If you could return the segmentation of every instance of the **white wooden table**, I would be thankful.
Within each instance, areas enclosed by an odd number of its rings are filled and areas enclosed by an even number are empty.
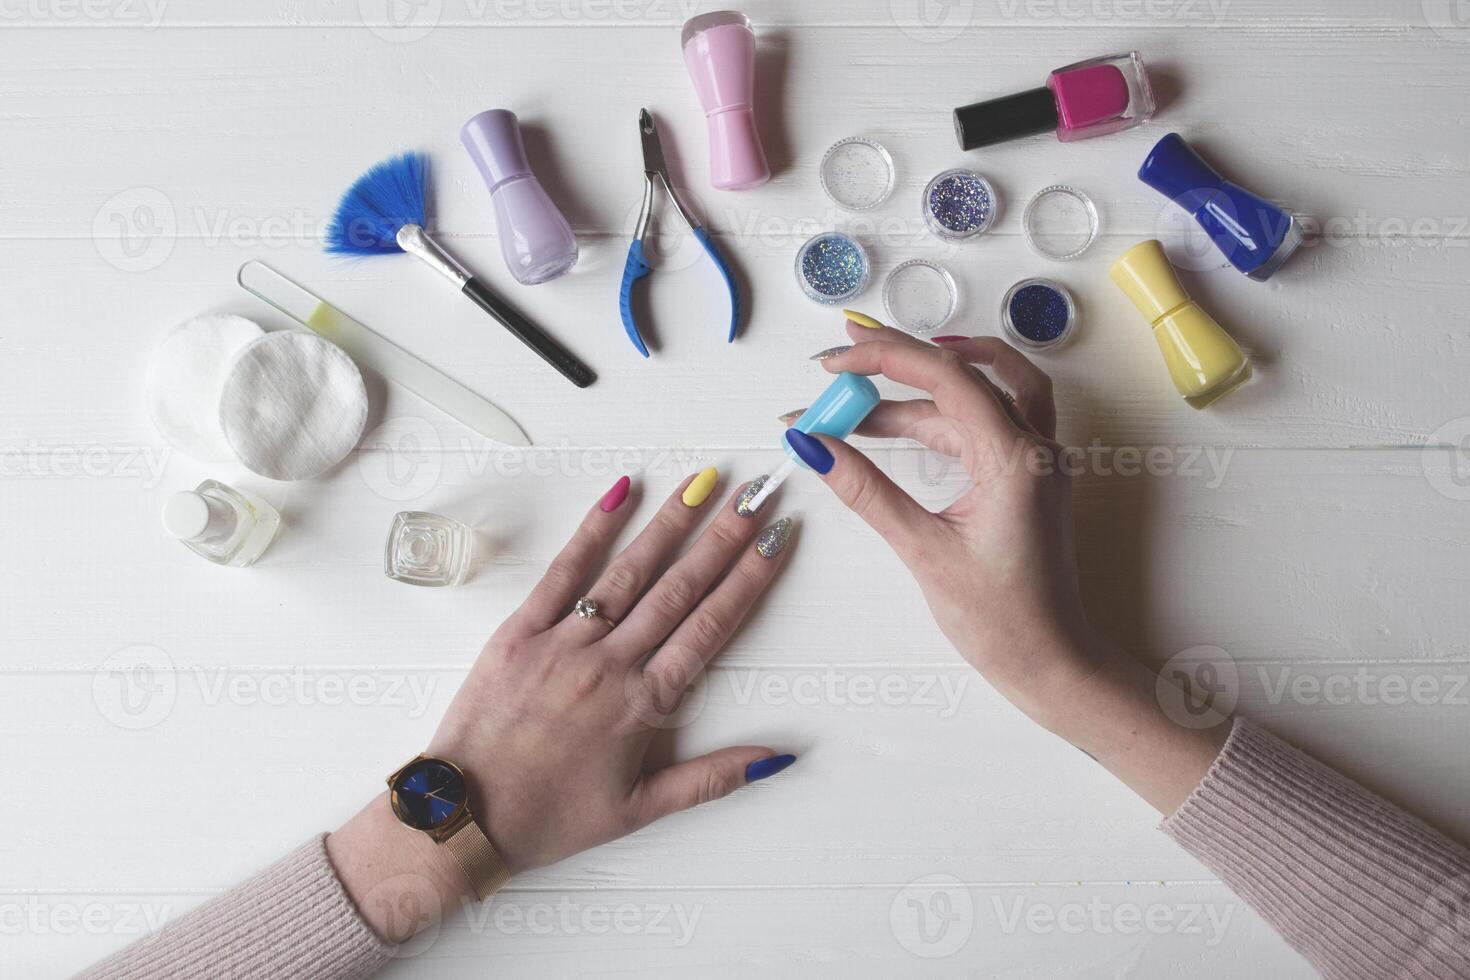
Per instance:
[[[346,817],[425,741],[485,635],[526,593],[583,509],[623,471],[640,475],[643,514],[686,472],[713,463],[732,481],[767,471],[778,458],[776,414],[804,404],[825,381],[805,355],[842,341],[841,316],[801,297],[790,271],[798,243],[827,226],[854,229],[873,245],[878,275],[911,256],[945,262],[963,288],[961,332],[997,333],[1000,295],[1018,278],[1053,274],[1076,289],[1086,320],[1076,343],[1042,362],[1057,380],[1065,438],[1103,460],[1077,494],[1086,595],[1097,625],[1156,663],[1206,645],[1234,658],[1242,710],[1463,838],[1470,833],[1467,467],[1470,264],[1469,10],[1450,0],[747,1],[761,39],[761,120],[778,177],[756,193],[709,189],[704,127],[678,52],[679,23],[711,6],[675,0],[18,0],[0,3],[0,515],[0,721],[7,791],[0,795],[0,975],[57,978],[132,940]],[[802,521],[795,555],[778,588],[720,662],[670,755],[756,740],[801,753],[789,775],[520,880],[485,915],[449,923],[390,976],[1309,976],[1307,966],[1216,879],[1156,831],[1154,814],[1079,753],[1033,728],[956,659],[894,557],[813,479],[793,480],[779,504]],[[287,325],[234,286],[235,269],[261,257],[496,400],[522,422],[539,448],[499,454],[403,391],[375,385],[373,432],[354,459],[319,482],[279,486],[168,453],[140,410],[148,350],[173,324],[202,311],[231,311]],[[1255,355],[1260,381],[1217,410],[1194,413],[1174,395],[1145,325],[1106,279],[1107,264],[1129,244],[1183,227],[1133,173],[1154,140],[1173,128],[1196,140],[1231,176],[1324,221],[1329,235],[1265,286],[1209,262],[1189,284]],[[317,238],[341,190],[368,164],[404,148],[433,154],[439,226],[465,261],[578,350],[601,374],[594,389],[576,393],[408,258],[346,263],[321,255]],[[1128,47],[1145,52],[1166,102],[1154,126],[1070,147],[1044,138],[962,155],[950,130],[952,106],[1042,83],[1051,68]],[[633,354],[618,322],[614,296],[641,183],[638,107],[658,113],[674,171],[750,283],[751,317],[739,344],[723,344],[719,287],[685,240],[671,239],[654,290],[662,351],[649,363]],[[496,105],[519,112],[540,175],[579,231],[584,257],[571,277],[533,290],[515,287],[500,260],[487,193],[456,139],[465,118]],[[246,572],[208,567],[160,531],[161,499],[207,475],[240,483],[280,505],[290,526],[260,566]],[[411,590],[382,577],[381,539],[397,509],[437,510],[477,524],[485,545],[472,582],[457,591]],[[1022,204],[1053,181],[1082,185],[1103,205],[1106,235],[1086,258],[1066,267],[1032,258],[1018,232]],[[929,175],[965,163],[990,175],[1009,205],[991,236],[953,249],[923,232],[917,197]],[[829,143],[853,133],[882,139],[898,161],[898,192],[865,221],[833,211],[817,186],[816,165]],[[914,450],[878,449],[881,462],[936,506],[955,479]],[[1162,463],[1140,474],[1136,454],[1156,446]],[[882,314],[876,286],[855,306]]]

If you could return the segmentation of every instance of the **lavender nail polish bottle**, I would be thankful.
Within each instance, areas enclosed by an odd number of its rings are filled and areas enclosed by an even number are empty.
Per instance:
[[[534,285],[554,279],[568,272],[578,261],[578,247],[572,229],[530,168],[516,115],[505,109],[491,109],[472,117],[461,130],[461,141],[476,164],[491,194],[503,256],[513,276],[524,285]]]

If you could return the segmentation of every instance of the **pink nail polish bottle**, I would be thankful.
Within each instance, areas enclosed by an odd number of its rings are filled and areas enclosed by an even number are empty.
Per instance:
[[[956,131],[962,149],[969,150],[1054,130],[1061,141],[1070,142],[1120,132],[1150,121],[1156,110],[1156,102],[1144,64],[1138,52],[1085,61],[1053,72],[1046,86],[1011,96],[976,103],[953,110]]]
[[[707,117],[710,143],[711,184],[722,190],[746,190],[769,182],[771,175],[754,118],[755,36],[749,20],[743,13],[725,10],[697,16],[684,25],[681,44],[689,75]]]

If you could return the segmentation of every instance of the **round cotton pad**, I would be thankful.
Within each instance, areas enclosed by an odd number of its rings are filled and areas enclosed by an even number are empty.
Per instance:
[[[219,426],[218,408],[223,385],[236,354],[265,333],[259,325],[242,317],[230,315],[206,315],[192,318],[171,331],[154,349],[148,364],[145,386],[146,407],[156,429],[173,448],[202,461],[217,462],[232,461],[235,457]]]
[[[245,467],[262,476],[281,481],[311,479],[342,461],[361,440],[369,405],[360,372],[350,358],[336,346],[310,333],[293,331],[266,334],[243,350],[237,357],[224,384],[218,415],[226,440]]]

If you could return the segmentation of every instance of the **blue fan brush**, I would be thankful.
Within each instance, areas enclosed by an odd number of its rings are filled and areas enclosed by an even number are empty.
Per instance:
[[[408,252],[445,277],[476,304],[578,387],[586,388],[596,378],[588,367],[468,272],[425,231],[428,190],[428,157],[417,153],[406,153],[376,164],[353,183],[342,198],[326,233],[326,251],[334,255],[369,256]]]

